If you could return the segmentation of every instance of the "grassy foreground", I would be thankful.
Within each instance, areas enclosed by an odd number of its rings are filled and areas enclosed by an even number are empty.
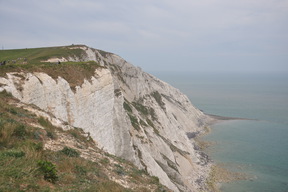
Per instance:
[[[0,191],[48,191],[94,191],[112,192],[123,191],[168,191],[168,189],[161,185],[158,178],[149,176],[144,170],[139,170],[130,163],[124,160],[108,154],[95,147],[95,144],[91,138],[84,134],[82,130],[77,128],[67,131],[61,129],[53,126],[49,121],[30,112],[26,109],[16,106],[19,102],[6,92],[0,92]],[[60,150],[51,150],[47,149],[47,143],[59,143],[60,137],[75,141],[75,147],[71,147],[67,146],[63,143]],[[88,151],[88,158],[83,158],[83,151]],[[125,187],[121,184],[125,182]]]

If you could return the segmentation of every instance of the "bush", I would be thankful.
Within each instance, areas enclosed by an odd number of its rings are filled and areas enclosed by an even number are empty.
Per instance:
[[[11,151],[13,150],[9,151],[2,152],[1,156],[13,157],[18,158],[25,156],[25,152],[21,151]]]
[[[27,133],[26,129],[24,125],[20,125],[16,127],[13,132],[13,136],[15,136],[19,138],[24,139],[27,134]]]
[[[57,138],[56,137],[53,132],[49,131],[47,131],[47,137],[48,137],[53,140]]]
[[[79,152],[76,151],[76,150],[65,146],[61,151],[63,153],[69,157],[79,157],[80,156]]]
[[[37,151],[42,151],[43,149],[43,143],[41,142],[37,142],[39,143],[32,143],[33,148]]]
[[[49,161],[45,161],[41,160],[39,162],[38,160],[38,164],[40,171],[44,174],[44,178],[47,182],[48,181],[52,183],[54,183],[58,180],[57,171],[55,165]]]

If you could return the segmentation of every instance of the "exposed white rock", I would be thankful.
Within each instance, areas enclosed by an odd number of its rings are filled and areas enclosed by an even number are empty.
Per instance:
[[[97,69],[94,76],[84,81],[82,85],[76,87],[76,92],[72,91],[68,82],[61,77],[54,79],[46,74],[33,72],[29,73],[8,73],[6,78],[0,76],[0,91],[5,90],[24,103],[34,104],[43,110],[52,114],[57,118],[73,126],[81,128],[88,132],[101,148],[111,153],[129,160],[138,166],[144,168],[152,175],[159,177],[160,182],[174,191],[201,191],[205,186],[205,179],[208,175],[210,165],[201,158],[201,153],[194,149],[194,141],[187,137],[187,133],[195,133],[202,130],[209,118],[191,104],[188,98],[177,89],[130,64],[120,57],[112,53],[101,54],[98,50],[83,46],[78,46],[86,53],[80,58],[69,58],[73,61],[88,61],[93,60],[107,67]]]

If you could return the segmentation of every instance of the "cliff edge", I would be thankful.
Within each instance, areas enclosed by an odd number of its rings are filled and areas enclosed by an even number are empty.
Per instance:
[[[6,66],[1,69],[0,78],[0,92],[5,90],[24,103],[35,105],[60,121],[66,123],[66,130],[71,126],[81,128],[94,139],[98,147],[112,154],[127,159],[140,168],[144,169],[150,174],[158,177],[161,183],[174,191],[200,191],[207,190],[206,181],[209,174],[210,165],[202,152],[198,150],[194,140],[190,136],[203,131],[203,129],[211,119],[192,105],[188,98],[177,89],[134,66],[117,55],[88,47],[83,45],[50,48],[44,48],[23,50],[23,53],[16,55],[13,60],[6,61],[8,59],[9,51],[2,56],[1,60],[5,59]]]

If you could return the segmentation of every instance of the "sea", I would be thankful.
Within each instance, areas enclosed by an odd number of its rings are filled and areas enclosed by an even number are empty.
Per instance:
[[[223,121],[212,126],[209,134],[203,137],[204,140],[215,143],[210,147],[206,151],[214,162],[223,166],[231,171],[244,173],[250,179],[234,181],[229,183],[222,183],[220,190],[224,192],[288,192],[288,74],[283,72],[275,73],[271,72],[261,73],[254,72],[246,73],[231,73],[180,72],[149,72],[153,75],[179,89],[188,96],[193,105],[200,109],[205,113],[227,117],[243,118],[243,120],[233,120]]]

